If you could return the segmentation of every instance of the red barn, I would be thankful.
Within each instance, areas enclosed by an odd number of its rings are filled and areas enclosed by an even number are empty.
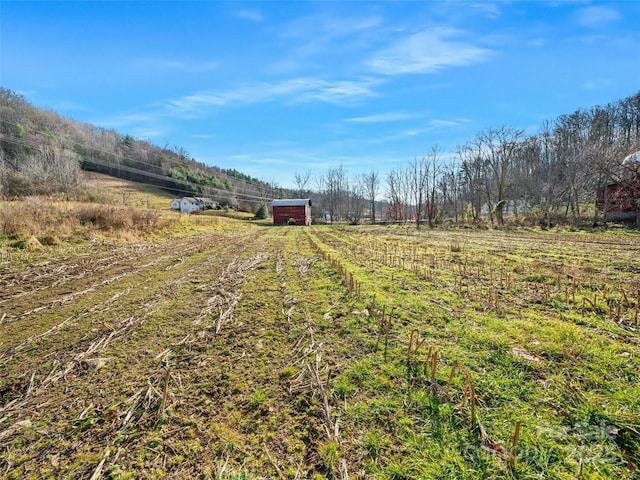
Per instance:
[[[281,199],[272,201],[273,217],[273,222],[277,225],[302,225],[307,226],[311,224],[311,208],[312,204],[310,199]]]
[[[597,190],[596,207],[605,214],[605,220],[626,220],[635,219],[637,223],[640,219],[640,151],[626,157],[620,167],[619,178],[618,182],[610,184]]]
[[[640,179],[639,177],[621,182],[610,184],[598,190],[596,204],[599,210],[605,212],[605,220],[618,220],[635,219],[638,213],[638,208],[640,205]]]

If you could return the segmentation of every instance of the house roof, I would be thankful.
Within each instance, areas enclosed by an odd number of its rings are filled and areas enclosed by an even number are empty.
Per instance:
[[[188,201],[192,203],[204,204],[209,203],[215,203],[215,201],[209,198],[203,197],[183,197],[182,200]]]
[[[622,162],[622,165],[625,166],[635,165],[640,164],[640,151],[628,155]]]
[[[272,201],[272,206],[276,207],[277,206],[304,206],[308,205],[311,206],[311,199],[277,199]]]

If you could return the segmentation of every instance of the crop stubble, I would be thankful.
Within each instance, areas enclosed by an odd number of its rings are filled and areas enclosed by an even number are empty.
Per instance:
[[[630,292],[639,285],[627,270],[634,267],[634,245],[599,243],[596,237],[569,236],[564,240],[543,235],[477,234],[464,232],[415,234],[368,230],[242,228],[230,233],[209,233],[192,238],[116,246],[105,244],[3,273],[0,320],[0,476],[94,478],[107,473],[115,478],[210,477],[244,469],[267,477],[306,478],[314,474],[336,478],[392,477],[418,471],[421,442],[431,437],[430,449],[459,449],[449,465],[460,465],[466,448],[477,442],[473,428],[459,428],[462,417],[430,397],[429,379],[403,378],[403,353],[415,330],[441,353],[440,363],[464,365],[478,383],[480,412],[491,435],[501,438],[523,414],[523,447],[545,437],[531,419],[554,411],[562,417],[554,432],[568,424],[568,438],[577,437],[578,413],[598,399],[602,388],[619,388],[609,378],[596,381],[593,394],[587,389],[592,371],[585,359],[597,355],[571,338],[582,327],[581,339],[599,343],[622,356],[624,341],[634,356],[638,339],[626,323],[607,322],[601,310],[580,310],[577,302],[562,304],[571,285],[581,297],[609,281]],[[378,350],[376,319],[383,303],[396,309],[390,329],[389,359]],[[360,299],[316,249],[331,253],[363,285]],[[523,479],[545,468],[523,458],[516,467]],[[458,429],[449,440],[436,440],[433,427]],[[473,478],[474,461],[488,461],[475,452],[460,478]],[[556,471],[570,477],[573,464],[556,459]],[[461,378],[450,379],[451,397],[462,396]],[[568,337],[560,343],[547,342],[550,328]],[[509,468],[489,463],[483,467],[495,474],[509,473]],[[446,471],[446,458],[433,471]],[[510,387],[520,391],[523,399],[513,396]],[[619,417],[633,420],[632,415],[621,411]]]

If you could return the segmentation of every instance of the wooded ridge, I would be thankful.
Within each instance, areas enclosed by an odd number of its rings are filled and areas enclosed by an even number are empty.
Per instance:
[[[242,205],[250,208],[277,194],[273,186],[233,169],[226,170],[206,165],[192,158],[184,147],[167,145],[162,147],[107,129],[65,118],[52,111],[34,107],[22,96],[4,88],[0,88],[0,195],[6,198],[43,194],[63,194],[67,197],[74,195],[79,186],[81,169],[99,172],[123,179],[158,186],[179,196],[191,195],[212,196],[222,203]]]

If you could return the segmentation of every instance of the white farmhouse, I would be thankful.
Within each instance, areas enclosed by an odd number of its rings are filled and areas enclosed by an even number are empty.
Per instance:
[[[174,209],[179,210],[183,213],[191,213],[198,210],[214,209],[219,208],[218,204],[213,200],[209,198],[203,197],[184,197],[180,199],[173,199],[171,203],[171,208]]]

